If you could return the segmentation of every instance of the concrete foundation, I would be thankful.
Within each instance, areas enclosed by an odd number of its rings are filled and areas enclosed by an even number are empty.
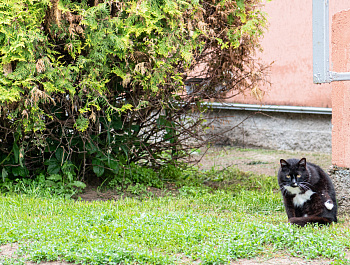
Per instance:
[[[350,172],[349,168],[343,168],[335,166],[332,166],[328,171],[329,174],[331,178],[335,188],[338,206],[338,213],[341,214],[350,214],[350,196],[349,192],[350,188]]]
[[[208,115],[208,121],[210,124],[208,131],[209,135],[214,134],[219,136],[216,144],[240,146],[243,147],[253,147],[282,150],[293,150],[323,152],[331,152],[331,136],[332,130],[331,119],[331,115],[319,114],[280,113],[274,112],[256,112],[240,110],[213,110]]]

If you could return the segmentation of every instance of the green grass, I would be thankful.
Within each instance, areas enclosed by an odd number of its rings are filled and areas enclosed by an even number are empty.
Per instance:
[[[299,228],[288,224],[279,192],[275,188],[275,179],[267,176],[259,176],[231,171],[231,175],[223,172],[206,176],[212,180],[217,175],[216,181],[227,181],[232,189],[216,189],[197,184],[193,186],[188,185],[180,188],[178,197],[171,196],[139,200],[135,198],[104,202],[98,201],[93,202],[75,201],[71,199],[38,197],[25,195],[0,195],[0,244],[19,243],[18,258],[2,258],[0,264],[25,264],[25,260],[40,261],[62,260],[84,264],[190,264],[196,261],[202,264],[225,264],[236,259],[273,255],[277,253],[309,259],[324,258],[333,260],[335,264],[348,264],[343,254],[350,246],[350,230],[346,222],[324,227],[312,227]],[[228,174],[224,179],[221,174]],[[234,177],[239,180],[233,183]]]

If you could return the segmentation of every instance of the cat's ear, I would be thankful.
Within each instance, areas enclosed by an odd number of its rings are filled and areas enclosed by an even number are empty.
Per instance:
[[[287,163],[284,159],[280,159],[280,163],[282,168],[285,167],[289,166],[288,161]]]
[[[301,167],[306,168],[306,158],[302,158],[298,163],[299,167]]]

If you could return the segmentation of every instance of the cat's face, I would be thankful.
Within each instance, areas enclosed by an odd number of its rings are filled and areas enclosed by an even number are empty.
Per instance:
[[[306,169],[306,160],[307,159],[303,158],[300,160],[291,159],[287,161],[282,159],[280,160],[281,168],[279,175],[279,183],[282,188],[293,194],[297,194],[304,190],[304,191],[309,189],[307,184],[308,184],[309,175]]]

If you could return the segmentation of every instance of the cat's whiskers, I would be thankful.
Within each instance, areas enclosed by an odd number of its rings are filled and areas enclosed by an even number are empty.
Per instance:
[[[288,191],[287,190],[284,186],[284,185],[280,187],[280,189],[282,193],[283,197],[284,196],[286,195]]]
[[[311,190],[311,188],[314,186],[307,182],[300,182],[299,184],[300,186],[304,191]]]
[[[300,183],[305,185],[308,186],[309,188],[312,188],[313,186],[311,183],[308,182],[300,182]],[[310,186],[310,187],[309,187]]]
[[[303,189],[305,192],[309,190],[311,190],[311,188],[306,185],[305,185],[301,183],[299,183],[299,187]]]

